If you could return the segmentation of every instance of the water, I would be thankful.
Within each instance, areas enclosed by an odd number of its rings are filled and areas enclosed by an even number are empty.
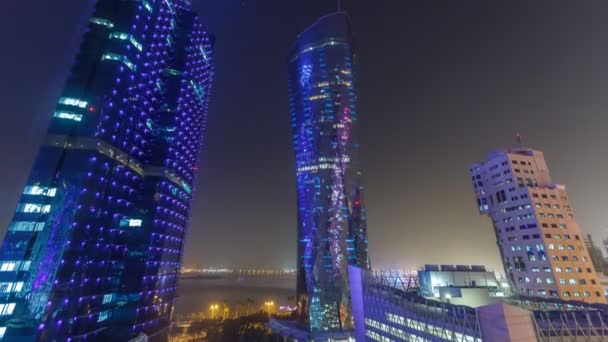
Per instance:
[[[240,316],[248,310],[252,313],[266,308],[264,302],[274,301],[273,311],[277,311],[283,306],[295,306],[295,289],[296,281],[295,277],[271,278],[202,277],[199,278],[186,278],[180,280],[178,295],[175,304],[175,314],[178,318],[197,313],[203,313],[210,316],[210,305],[217,304],[221,307],[226,304],[230,309],[230,317],[238,311]],[[215,315],[221,314],[221,308]]]

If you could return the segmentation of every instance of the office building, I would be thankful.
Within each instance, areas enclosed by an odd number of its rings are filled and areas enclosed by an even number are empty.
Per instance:
[[[587,233],[584,237],[586,247],[589,252],[592,262],[596,271],[601,274],[608,275],[608,264],[603,256],[601,249],[596,245],[591,235]]]
[[[153,340],[167,338],[179,274],[185,231],[188,223],[213,74],[213,39],[203,28],[198,18],[190,9],[189,0],[147,0],[135,1],[99,0],[60,99],[51,115],[48,131],[32,168],[0,250],[0,334],[6,340],[85,341],[101,340],[114,341],[146,336]]]
[[[357,162],[359,146],[357,130],[359,115],[356,105],[354,55],[350,20],[346,13],[338,12],[323,17],[299,35],[288,56],[289,89],[293,139],[296,160],[298,217],[298,278],[297,285],[298,315],[301,323],[311,332],[347,331],[352,329],[352,319],[349,296],[347,267],[349,263],[364,268],[369,268],[366,231],[366,216],[360,179],[361,173]]]
[[[505,290],[502,284],[499,283],[493,271],[486,269],[486,267],[481,265],[426,265],[417,271],[418,278],[419,294],[423,297],[448,303],[473,307],[499,302],[505,295]]]
[[[458,304],[443,300],[422,297],[418,283],[422,288],[429,279],[412,280],[412,275],[360,269],[350,265],[349,270],[350,286],[355,326],[354,334],[356,341],[378,341],[382,342],[409,341],[481,342],[514,341],[604,341],[608,339],[608,304],[586,304],[556,299],[547,299],[521,300],[510,298],[491,298],[485,303],[480,302],[475,293],[463,292]],[[466,278],[465,271],[453,271],[460,274]],[[433,273],[438,271],[423,271]],[[473,306],[468,303],[479,304]]]
[[[553,183],[542,151],[519,147],[489,154],[485,162],[473,164],[470,169],[470,174],[476,196],[479,213],[488,215],[492,221],[505,270],[512,289],[517,295],[526,297],[557,298],[567,301],[576,301],[590,303],[606,303],[606,298],[602,290],[589,253],[585,245],[584,236],[576,221],[565,186]]]

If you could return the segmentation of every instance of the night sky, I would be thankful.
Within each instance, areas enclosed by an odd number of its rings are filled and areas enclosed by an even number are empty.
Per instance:
[[[516,131],[523,135],[525,144],[543,150],[555,182],[566,184],[580,227],[600,239],[608,236],[608,160],[606,156],[608,117],[608,2],[604,1],[447,1],[345,0],[344,5],[352,17],[358,50],[358,88],[362,158],[372,265],[377,268],[409,268],[426,263],[500,264],[490,219],[477,214],[474,194],[467,174],[469,163],[485,159],[488,152],[515,144]],[[216,73],[198,187],[186,248],[185,262],[208,266],[249,266],[294,267],[296,255],[296,217],[295,164],[292,149],[285,55],[296,36],[318,17],[336,9],[334,0],[244,0],[197,0],[195,6],[206,26],[216,35]],[[0,126],[0,227],[7,227],[93,7],[93,0],[7,0],[0,14],[1,113],[4,120]]]

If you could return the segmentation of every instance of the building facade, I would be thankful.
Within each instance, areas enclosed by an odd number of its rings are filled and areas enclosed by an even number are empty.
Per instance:
[[[608,264],[605,259],[601,250],[595,243],[591,235],[587,233],[584,237],[586,247],[589,252],[590,256],[596,272],[601,273],[608,276]]]
[[[168,334],[179,273],[185,232],[189,217],[213,75],[212,55],[213,39],[203,28],[187,0],[143,0],[139,1],[99,0],[61,97],[52,116],[45,140],[40,149],[0,250],[0,334],[7,340],[125,340],[145,335],[162,340]]]
[[[450,303],[437,298],[433,299],[422,297],[416,282],[411,280],[412,275],[389,272],[365,270],[350,266],[349,277],[355,325],[355,341],[377,341],[384,342],[407,341],[481,342],[514,341],[540,341],[544,342],[567,341],[608,341],[608,304],[587,304],[551,299],[519,300],[511,298],[474,305],[479,300],[463,292],[460,304]],[[424,286],[425,279],[419,279],[420,285]]]
[[[585,245],[584,237],[576,221],[564,186],[552,182],[546,162],[541,151],[522,147],[491,153],[485,162],[471,165],[470,174],[477,200],[479,212],[488,215],[492,220],[505,270],[512,289],[518,296],[549,298],[590,303],[606,303],[606,298],[603,293],[589,253]]]
[[[289,92],[294,146],[296,159],[298,206],[298,309],[300,320],[313,332],[352,330],[352,319],[349,296],[347,266],[351,264],[365,268],[369,267],[366,231],[366,216],[363,201],[363,189],[360,182],[361,173],[357,163],[359,146],[357,139],[358,114],[356,104],[354,58],[350,20],[345,13],[339,12],[323,17],[300,34],[288,57]]]

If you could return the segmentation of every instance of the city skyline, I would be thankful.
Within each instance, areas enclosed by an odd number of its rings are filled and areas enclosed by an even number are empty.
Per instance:
[[[370,9],[354,1],[343,5],[353,18],[361,58],[359,98],[362,114],[362,159],[370,232],[370,253],[379,268],[413,267],[427,263],[454,263],[473,264],[483,260],[497,268],[500,264],[492,231],[477,216],[466,173],[469,161],[513,143],[515,132],[520,131],[526,143],[545,151],[555,178],[566,184],[583,232],[592,234],[598,242],[605,238],[604,212],[606,187],[601,181],[608,166],[597,158],[605,139],[595,119],[603,112],[606,72],[599,60],[608,55],[598,36],[592,35],[603,23],[599,21],[567,19],[570,9],[592,17],[606,12],[603,6],[572,8],[556,5],[544,16],[555,19],[537,23],[532,20],[546,8],[531,4],[527,16],[505,8],[490,9],[482,4],[468,17],[463,10],[444,3],[442,8],[426,5],[404,7],[405,24],[399,26],[399,15],[383,12],[391,6],[383,5]],[[293,10],[284,5],[234,2],[197,4],[203,20],[211,19],[210,30],[226,38],[218,50],[224,57],[252,51],[253,43],[241,43],[239,48],[227,48],[231,43],[256,37],[265,49],[277,44],[267,62],[254,57],[242,66],[235,66],[239,54],[221,61],[217,72],[228,76],[213,93],[224,98],[212,101],[208,150],[203,153],[202,172],[185,262],[215,265],[249,265],[295,266],[295,169],[290,150],[289,115],[285,83],[284,56],[290,42],[304,26],[336,7],[319,1],[296,4]],[[18,113],[19,120],[12,120],[2,127],[0,157],[16,166],[2,171],[1,190],[8,206],[2,212],[2,226],[6,228],[36,151],[28,145],[38,137],[59,94],[60,82],[72,58],[63,51],[75,51],[77,44],[66,43],[83,32],[74,33],[90,10],[87,4],[78,2],[58,8],[45,4],[29,12],[16,3],[3,33],[8,37],[10,24],[32,15],[33,30],[49,30],[51,36],[37,48],[20,41],[0,59],[6,66],[29,58],[20,51],[46,51],[48,64],[32,63],[32,71],[8,70],[6,78],[6,113]],[[253,104],[246,111],[225,93],[232,85]],[[264,26],[254,15],[267,11],[284,15]],[[279,190],[268,191],[267,182],[254,186],[266,172],[272,172],[273,183]],[[252,70],[258,65],[275,70],[267,82]],[[244,25],[229,29],[219,18],[231,14]],[[463,39],[465,33],[477,32],[478,24],[486,34],[478,33],[456,45],[442,38]],[[63,24],[44,18],[48,12],[71,18]],[[262,208],[274,208],[276,224],[261,216]],[[364,27],[376,27],[388,38],[379,39]],[[373,54],[395,44],[394,56]],[[266,91],[245,94],[259,82]],[[590,165],[588,175],[581,175],[577,165]],[[252,226],[243,228],[242,216],[248,216]],[[286,26],[284,32],[276,33],[268,27]],[[33,102],[30,88],[43,98]],[[252,125],[260,126],[256,134],[246,132]],[[27,30],[22,31],[22,41],[29,42]],[[246,24],[259,28],[247,33]],[[425,246],[441,247],[441,254]],[[466,231],[462,238],[452,230]],[[415,20],[414,13],[429,21]],[[239,72],[252,74],[239,79]],[[537,127],[545,127],[547,132],[537,132]],[[239,235],[246,242],[233,241]],[[467,17],[476,24],[467,26]],[[448,50],[450,58],[440,56]],[[268,251],[257,256],[255,250]],[[63,65],[61,73],[54,66]],[[264,166],[251,166],[256,161]]]

